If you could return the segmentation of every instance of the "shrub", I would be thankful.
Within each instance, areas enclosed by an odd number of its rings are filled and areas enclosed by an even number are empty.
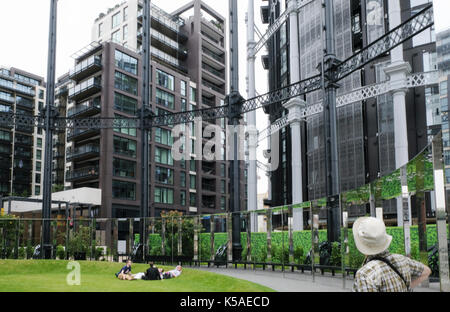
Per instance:
[[[297,246],[294,250],[294,262],[298,264],[304,264],[305,260],[304,250],[302,246]]]
[[[19,259],[23,259],[26,258],[26,254],[25,247],[20,247],[18,251],[18,257]]]
[[[154,246],[150,251],[150,255],[153,256],[161,256],[162,254],[161,250],[161,246]]]
[[[32,246],[30,241],[28,241],[26,248],[26,257],[27,259],[31,259],[33,255],[34,250],[33,246]]]
[[[96,247],[95,250],[94,257],[97,262],[100,258],[101,257],[103,256],[104,252],[103,248],[99,247]]]
[[[64,246],[60,245],[58,245],[56,249],[56,254],[59,259],[60,260],[66,259],[65,258],[65,250]]]
[[[342,264],[341,251],[341,247],[339,243],[337,242],[333,242],[332,245],[331,256],[330,260],[330,264],[333,266],[341,266]]]

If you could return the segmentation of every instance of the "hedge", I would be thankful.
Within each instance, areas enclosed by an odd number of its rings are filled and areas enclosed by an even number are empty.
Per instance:
[[[289,243],[288,232],[272,232],[272,262],[281,263],[283,257],[285,262],[288,262],[288,254]],[[294,260],[297,263],[303,263],[304,258],[311,248],[311,231],[302,231],[298,232],[293,232],[293,237],[294,251],[296,251],[296,256]],[[252,261],[259,262],[267,262],[267,234],[263,232],[259,232],[251,234],[251,251]],[[389,227],[386,232],[393,237],[389,250],[391,253],[404,254],[404,248],[403,227]],[[352,231],[350,228],[348,232],[349,252],[349,257],[348,261],[351,267],[357,268],[362,264],[364,257],[356,248],[353,237]],[[210,233],[199,233],[199,252],[200,260],[206,261],[211,259],[210,246]],[[411,226],[411,253],[413,258],[420,260],[418,249],[418,230],[417,226]],[[160,254],[161,250],[161,238],[159,234],[153,234],[149,236],[150,254]],[[428,247],[435,245],[437,241],[436,225],[427,225],[427,243]],[[214,233],[214,249],[217,251],[219,247],[227,243],[227,233]],[[247,233],[241,233],[241,244],[243,248],[243,260],[247,254]],[[319,230],[319,242],[327,241],[327,230]],[[170,254],[170,246],[166,246],[166,254]],[[304,254],[298,254],[302,249]]]

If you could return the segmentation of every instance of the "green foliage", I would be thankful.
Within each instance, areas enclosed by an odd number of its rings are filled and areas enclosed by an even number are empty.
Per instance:
[[[34,249],[30,241],[27,242],[26,251],[26,257],[27,259],[31,259],[33,255]]]
[[[64,260],[65,258],[65,250],[64,246],[60,245],[58,245],[56,249],[56,254],[59,260]]]
[[[340,266],[342,265],[341,248],[339,243],[338,242],[334,242],[333,244],[332,242],[332,248],[331,253],[330,264],[333,266]]]
[[[294,262],[298,264],[304,264],[306,259],[303,247],[300,245],[298,246],[296,246],[294,250]]]
[[[24,247],[20,247],[18,251],[18,258],[20,259],[24,259],[26,258],[26,254],[25,249]]]
[[[102,257],[104,252],[103,248],[99,247],[96,247],[95,250],[94,257],[97,262],[101,257]]]
[[[91,242],[90,235],[90,229],[91,228],[80,225],[80,226],[77,232],[72,232],[68,245],[68,252],[70,256],[73,256],[78,253],[85,253],[87,256],[90,246]]]

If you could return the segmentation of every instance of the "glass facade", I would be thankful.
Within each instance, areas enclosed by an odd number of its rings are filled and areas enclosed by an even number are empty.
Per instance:
[[[155,203],[164,204],[170,204],[170,205],[174,204],[174,191],[171,189],[165,188],[155,187],[155,192],[154,197]]]
[[[155,162],[166,165],[173,165],[173,160],[171,152],[171,150],[158,147],[156,147],[155,150]]]
[[[156,183],[164,184],[168,184],[173,185],[174,183],[174,170],[172,169],[161,167],[157,166],[155,172],[155,179]]]
[[[120,93],[116,92],[114,94],[114,108],[124,113],[132,115],[136,115],[138,103],[137,99],[129,97]]]
[[[175,99],[174,95],[159,89],[156,89],[156,103],[159,105],[172,109],[174,109]]]
[[[156,81],[159,86],[163,87],[172,91],[174,91],[174,76],[168,74],[158,69],[156,71]]]
[[[136,158],[137,144],[137,142],[133,140],[128,139],[119,137],[118,136],[114,136],[114,153],[120,155]]]
[[[137,79],[124,74],[120,72],[116,71],[115,74],[115,88],[129,93],[133,95],[138,95],[138,81]]]
[[[113,163],[113,174],[115,177],[130,178],[136,178],[136,162],[117,158],[114,158]]]
[[[136,184],[134,183],[113,180],[112,186],[112,190],[113,198],[117,199],[126,200],[130,200],[135,201],[136,199]]]
[[[115,66],[129,73],[136,75],[138,74],[138,60],[116,49],[115,54]]]

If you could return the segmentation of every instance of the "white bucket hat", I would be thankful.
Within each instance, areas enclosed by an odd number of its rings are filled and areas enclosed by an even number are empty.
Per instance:
[[[386,233],[386,228],[384,222],[379,219],[371,217],[363,217],[356,220],[353,226],[353,234],[356,246],[359,251],[365,255],[370,256],[379,254],[387,250],[391,243],[393,237]]]

